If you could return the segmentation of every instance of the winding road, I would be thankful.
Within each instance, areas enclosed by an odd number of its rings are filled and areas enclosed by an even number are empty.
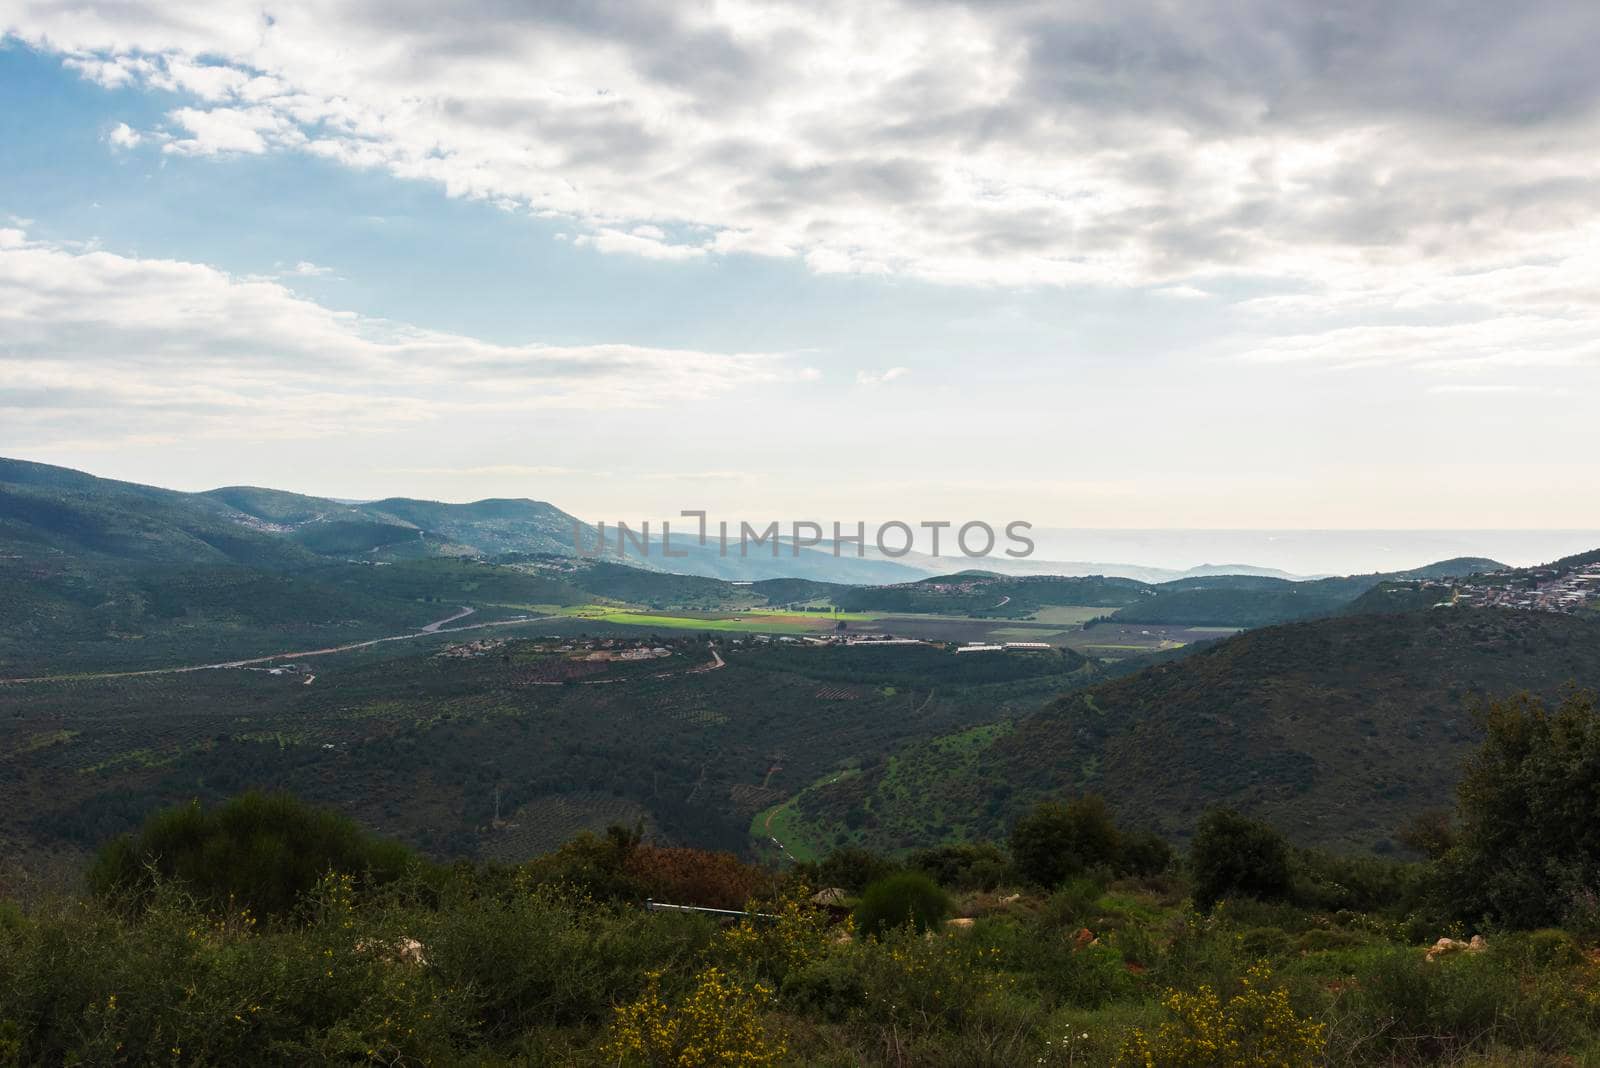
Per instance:
[[[242,668],[282,660],[330,655],[388,643],[438,635],[447,635],[488,628],[544,621],[561,617],[552,615],[528,616],[441,629],[446,624],[473,614],[476,609],[464,607],[456,614],[407,633],[356,642],[320,649],[277,653],[273,655],[207,664],[117,672],[54,675],[20,678],[0,679],[0,685],[8,685],[73,680],[96,680],[187,673],[202,671]]]

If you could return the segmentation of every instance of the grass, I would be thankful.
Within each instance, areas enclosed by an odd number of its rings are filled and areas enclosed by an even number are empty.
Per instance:
[[[819,861],[828,850],[815,846],[805,838],[806,830],[803,819],[793,806],[796,799],[791,798],[779,805],[759,813],[752,820],[751,835],[759,841],[770,845],[770,839],[775,838],[782,843],[788,855],[801,862]]]
[[[1084,606],[1048,606],[1040,608],[1029,617],[1030,621],[1075,626],[1108,614],[1110,610],[1104,607]]]

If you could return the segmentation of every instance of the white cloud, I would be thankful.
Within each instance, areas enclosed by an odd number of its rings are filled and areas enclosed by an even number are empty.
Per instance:
[[[119,122],[106,136],[106,140],[114,147],[124,149],[130,149],[137,146],[142,140],[141,135],[124,122]]]
[[[591,247],[603,253],[622,253],[636,255],[649,259],[678,260],[704,257],[706,251],[704,247],[667,243],[664,232],[654,226],[639,226],[628,232],[602,227],[597,233],[578,236],[573,243],[581,247]]]
[[[300,261],[293,267],[289,273],[302,277],[329,277],[334,274],[333,269],[318,265],[309,261]]]
[[[863,386],[873,386],[886,384],[901,378],[910,373],[909,368],[902,366],[896,366],[880,371],[873,371],[861,370],[856,373],[856,384]]]
[[[297,295],[273,279],[236,278],[207,265],[173,260],[140,259],[29,240],[21,230],[0,229],[0,409],[10,437],[38,441],[62,438],[280,438],[384,430],[441,418],[531,411],[543,408],[636,409],[693,402],[745,387],[807,377],[779,356],[669,349],[623,344],[570,345],[502,344],[334,310]]]
[[[16,0],[0,24],[105,87],[145,86],[191,97],[167,117],[168,151],[201,155],[295,150],[440,185],[449,193],[571,220],[600,251],[684,260],[731,251],[797,258],[818,273],[897,273],[950,284],[1159,286],[1180,297],[1195,276],[1243,275],[1297,284],[1374,268],[1440,273],[1460,266],[1536,262],[1563,233],[1596,217],[1600,81],[1588,49],[1600,27],[1600,9],[1585,0],[1534,5],[1347,5],[1331,16],[1318,6],[1226,0],[976,4],[906,0],[725,0],[719,4],[463,5],[444,16],[415,0],[372,6],[305,0],[273,6],[271,20],[245,0],[190,7],[181,19],[147,5]]]
[[[215,108],[208,110],[181,108],[170,113],[169,118],[188,132],[190,136],[173,139],[162,147],[165,152],[192,155],[215,155],[231,153],[262,154],[272,147],[299,144],[305,140],[304,135],[289,119],[267,107],[257,106],[245,108]]]

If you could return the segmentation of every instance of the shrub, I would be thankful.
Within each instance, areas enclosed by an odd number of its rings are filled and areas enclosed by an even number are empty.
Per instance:
[[[1281,957],[1289,952],[1294,941],[1288,933],[1276,927],[1254,927],[1240,933],[1240,948],[1248,955],[1259,958],[1268,957]]]
[[[1102,799],[1091,794],[1068,803],[1042,802],[1016,823],[1010,838],[1011,852],[1020,875],[1044,887],[1052,887],[1089,866],[1114,863],[1118,857],[1119,835]]]
[[[608,1062],[624,1065],[738,1065],[753,1068],[778,1064],[787,1049],[781,1036],[771,1031],[761,1013],[772,992],[759,984],[745,988],[713,965],[698,974],[692,990],[675,1005],[669,1004],[660,993],[660,971],[648,975],[646,991],[637,999],[617,1008],[602,1053]]]
[[[1025,1032],[1028,1013],[1038,1010],[1019,1003],[1016,978],[998,970],[995,955],[980,930],[958,938],[925,938],[906,926],[890,930],[883,938],[855,945],[856,963],[863,978],[865,999],[858,1011],[886,1033],[897,1027],[902,1033],[937,1032],[945,1041],[957,1034],[1013,1037],[1020,1026]],[[999,1058],[988,1063],[1017,1063]]]
[[[715,925],[703,918],[690,916],[656,916],[639,909],[598,903],[555,888],[528,884],[504,895],[482,895],[470,887],[452,888],[412,933],[425,944],[431,973],[449,986],[472,991],[478,1018],[490,1038],[510,1037],[540,1024],[566,1025],[598,1023],[616,1001],[635,995],[652,969],[685,968],[711,941]]]
[[[1356,932],[1335,929],[1317,928],[1304,932],[1296,942],[1296,947],[1299,951],[1309,953],[1346,949],[1365,944],[1367,940]]]
[[[855,925],[865,936],[881,936],[890,930],[909,925],[921,932],[938,926],[950,912],[951,904],[947,895],[927,876],[919,872],[902,872],[877,881],[866,888],[855,913]]]
[[[739,910],[759,890],[770,886],[772,879],[768,873],[738,860],[733,854],[680,847],[660,847],[641,843],[630,851],[623,864],[624,871],[638,881],[640,888],[650,897],[670,903]]]
[[[1578,964],[1584,960],[1583,954],[1575,939],[1564,930],[1547,928],[1530,932],[1526,937],[1527,952],[1534,964],[1543,967],[1562,967]]]
[[[786,896],[775,903],[760,906],[772,918],[749,919],[725,929],[713,948],[718,960],[726,963],[730,969],[775,985],[782,985],[790,975],[827,956],[842,934],[848,938],[852,926],[847,918],[842,927],[833,926],[831,916],[826,910],[813,906],[805,896],[808,888],[800,883]]]
[[[802,867],[802,874],[812,885],[826,888],[837,887],[858,895],[871,883],[886,877],[900,870],[900,866],[887,858],[863,848],[848,846],[833,851],[821,863],[810,869]]]
[[[1170,844],[1161,836],[1152,832],[1122,833],[1115,867],[1122,873],[1146,878],[1161,874],[1171,866],[1173,854]]]
[[[1293,857],[1293,900],[1301,906],[1322,911],[1357,910],[1366,912],[1387,911],[1393,914],[1402,914],[1416,907],[1421,901],[1423,869],[1420,865],[1391,861],[1369,856],[1343,856],[1319,850],[1298,850]]]
[[[1507,1024],[1518,995],[1516,975],[1487,953],[1457,954],[1429,962],[1416,950],[1394,948],[1368,956],[1356,973],[1352,990],[1346,996],[1344,1008],[1377,1032],[1365,1040],[1375,1047],[1366,1053],[1368,1059],[1414,1063],[1453,1058],[1489,1044]]]
[[[1084,925],[1094,918],[1096,906],[1103,893],[1103,885],[1092,878],[1083,877],[1071,880],[1060,887],[1045,902],[1039,914],[1039,925],[1053,932],[1063,929],[1074,929]]]
[[[1011,960],[1020,971],[1032,977],[1032,981],[1050,1006],[1069,1006],[1089,1009],[1098,1008],[1130,992],[1134,983],[1125,966],[1122,953],[1116,948],[1103,942],[1079,947],[1066,933],[1059,933],[1054,937],[1025,938]]]
[[[523,869],[529,878],[536,882],[574,889],[598,901],[641,901],[649,895],[645,882],[628,867],[632,855],[640,845],[641,831],[613,824],[602,836],[584,830],[556,850],[530,861]]]
[[[1141,1029],[1134,1029],[1120,1051],[1118,1064],[1133,1068],[1224,1068],[1298,1068],[1320,1063],[1325,1044],[1324,1025],[1297,1017],[1290,1005],[1286,990],[1271,986],[1271,971],[1260,963],[1240,979],[1238,991],[1225,1004],[1210,986],[1202,986],[1192,993],[1169,991],[1163,1003],[1171,1018],[1151,1037]]]
[[[994,889],[1006,880],[1010,870],[1009,859],[1003,851],[991,843],[962,843],[939,846],[914,852],[907,860],[910,868],[927,874],[942,886],[963,891],[977,890],[986,891]]]
[[[1198,907],[1209,908],[1225,896],[1238,895],[1269,901],[1287,899],[1291,886],[1289,850],[1281,834],[1266,824],[1252,821],[1228,809],[1214,809],[1200,819],[1191,850],[1190,865],[1194,881],[1193,897]]]
[[[89,871],[89,884],[97,894],[122,896],[141,902],[148,899],[156,878],[175,880],[212,908],[240,904],[262,915],[287,913],[330,870],[359,876],[364,886],[393,882],[417,861],[403,845],[369,837],[345,816],[303,804],[288,795],[250,792],[208,810],[196,803],[163,810],[151,816],[136,835],[119,837],[101,850]]]

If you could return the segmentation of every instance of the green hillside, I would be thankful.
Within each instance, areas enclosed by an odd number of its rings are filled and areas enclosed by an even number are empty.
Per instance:
[[[1226,804],[1273,821],[1301,843],[1381,851],[1409,816],[1446,803],[1462,757],[1476,736],[1470,712],[1476,700],[1524,689],[1548,694],[1568,683],[1600,686],[1600,622],[1548,613],[1467,610],[1327,619],[1251,631],[1180,659],[1071,695],[993,735],[961,736],[913,747],[852,779],[813,788],[799,797],[796,822],[808,841],[852,840],[887,849],[931,844],[947,836],[945,813],[964,813],[967,835],[995,836],[1022,810],[1043,797],[1099,791],[1130,821],[1179,836],[1208,805]]]
[[[909,583],[851,589],[834,596],[834,602],[847,610],[870,610],[915,613],[936,613],[1023,618],[1045,606],[1067,605],[1114,608],[1135,603],[1152,587],[1131,578],[1033,576],[1010,577],[974,571],[924,579]]]
[[[925,648],[824,647],[718,639],[719,669],[703,634],[608,626],[584,619],[551,619],[526,632],[490,630],[385,645],[299,663],[305,673],[235,670],[0,686],[0,844],[27,851],[88,845],[137,821],[150,806],[259,788],[285,787],[343,810],[436,856],[528,856],[592,819],[644,819],[672,841],[744,851],[754,815],[840,767],[872,765],[905,744],[1034,710],[1052,696],[1095,680],[1093,667],[1071,651],[976,658]],[[638,660],[597,659],[631,636],[654,655]],[[487,569],[457,564],[456,582]],[[496,804],[513,825],[492,828]]]

